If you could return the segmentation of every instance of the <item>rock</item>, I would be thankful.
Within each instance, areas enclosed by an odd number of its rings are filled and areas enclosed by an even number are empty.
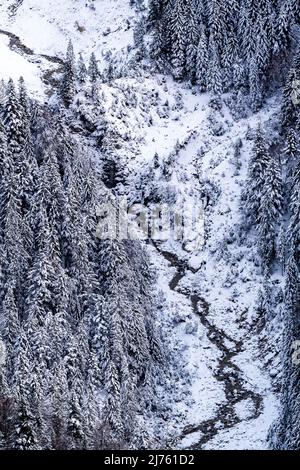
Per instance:
[[[188,334],[195,334],[197,332],[198,328],[198,323],[196,322],[188,322],[185,327],[185,333]]]
[[[271,369],[270,374],[271,377],[274,378],[278,375],[278,371],[275,369]]]
[[[186,315],[184,314],[178,314],[180,313],[176,314],[177,315],[173,317],[173,323],[176,325],[186,321]]]

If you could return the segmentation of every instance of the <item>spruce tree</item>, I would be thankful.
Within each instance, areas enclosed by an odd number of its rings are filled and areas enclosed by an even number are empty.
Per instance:
[[[299,162],[295,170],[292,179],[292,185],[290,205],[290,222],[289,224],[287,238],[290,251],[298,262],[299,256],[299,249],[300,237],[299,233],[300,227],[300,167]]]
[[[248,173],[247,188],[244,193],[243,196],[245,204],[245,214],[249,224],[250,225],[256,224],[259,216],[259,208],[262,206],[261,201],[266,178],[266,173],[270,165],[271,159],[269,152],[260,127],[259,127],[256,133],[256,135],[251,160],[249,166]]]
[[[208,56],[208,47],[207,40],[205,32],[203,25],[201,28],[200,37],[197,49],[196,64],[196,75],[197,81],[202,92],[206,91],[207,83],[207,78]]]
[[[300,83],[295,69],[293,67],[289,72],[284,89],[283,97],[282,114],[282,123],[284,127],[286,127],[294,125],[297,119],[299,111],[300,99]]]
[[[286,139],[286,143],[284,149],[284,154],[287,162],[290,163],[295,162],[299,152],[298,142],[297,135],[294,129],[290,128],[287,133]]]
[[[196,77],[197,63],[197,55],[199,39],[198,25],[197,23],[198,21],[196,8],[195,1],[192,0],[188,5],[187,10],[187,16],[189,19],[189,26],[187,30],[187,38],[186,61],[186,68],[189,79],[194,82]]]
[[[282,179],[281,172],[278,160],[275,158],[271,158],[264,175],[264,182],[260,199],[260,206],[258,209],[258,219],[257,217],[259,240],[259,250],[261,254],[265,270],[268,273],[275,256],[276,233],[279,220],[282,210],[283,201],[282,188]]]
[[[223,80],[221,67],[220,60],[216,45],[214,43],[210,43],[210,52],[209,56],[210,58],[208,66],[207,77],[207,89],[211,94],[219,96],[223,91]]]
[[[225,90],[230,90],[233,84],[233,72],[234,68],[233,64],[236,64],[237,60],[237,49],[238,51],[237,43],[237,39],[233,28],[228,31],[228,36],[224,48],[222,56],[222,60],[224,71],[224,86]]]
[[[257,112],[260,108],[262,104],[262,94],[260,76],[259,70],[257,64],[256,59],[253,58],[250,63],[249,76],[250,101],[251,108],[253,112]]]
[[[171,23],[170,25],[171,29],[171,41],[172,47],[171,56],[171,60],[174,77],[177,79],[181,79],[185,76],[186,70],[186,58],[187,24],[187,14],[186,5],[184,0],[176,0],[172,15],[170,19]]]
[[[85,64],[81,53],[80,53],[77,67],[78,73],[78,80],[81,84],[85,83],[87,75],[87,69]]]
[[[93,53],[92,52],[90,59],[88,71],[89,72],[89,76],[90,78],[93,83],[97,82],[97,81],[99,77],[99,73],[98,66],[95,54]]]
[[[76,91],[76,73],[75,58],[73,46],[72,41],[69,41],[64,66],[64,73],[61,88],[62,96],[66,106],[69,107],[73,101]]]

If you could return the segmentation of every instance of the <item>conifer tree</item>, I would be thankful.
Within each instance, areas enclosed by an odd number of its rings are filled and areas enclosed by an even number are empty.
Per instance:
[[[26,214],[29,210],[35,188],[37,173],[37,163],[33,151],[32,139],[29,116],[30,102],[27,93],[25,83],[22,76],[19,81],[19,97],[20,109],[22,117],[23,132],[24,140],[23,157],[20,163],[20,190],[22,197],[22,205],[23,213]]]
[[[273,23],[274,19],[271,13],[270,15],[265,15],[264,18],[259,21],[257,28],[257,35],[258,35],[256,48],[256,52],[258,60],[257,59],[258,68],[265,74],[270,63],[272,53],[273,43],[274,27]]]
[[[24,129],[24,117],[20,103],[18,99],[13,81],[10,79],[7,86],[5,107],[3,115],[3,121],[6,131],[8,150],[12,159],[11,164],[13,166],[15,174],[19,177],[20,175],[20,167],[22,159],[25,142]]]
[[[3,236],[3,228],[2,223],[6,209],[5,201],[9,183],[10,179],[11,166],[12,164],[10,156],[8,153],[6,132],[0,118],[0,184],[1,182],[0,189],[0,223],[1,231],[0,229],[1,236],[1,240]]]
[[[9,369],[13,371],[13,365],[11,362],[14,352],[14,348],[19,337],[20,333],[20,321],[18,309],[15,301],[14,288],[13,282],[10,282],[8,285],[2,306],[2,310],[1,315],[3,319],[1,327],[1,336],[5,343],[7,355],[7,359],[10,365]]]
[[[82,414],[82,406],[76,392],[76,386],[70,393],[69,410],[67,426],[67,430],[69,437],[69,442],[68,449],[84,449],[86,446],[85,439],[84,418]]]
[[[89,69],[88,70],[91,81],[94,83],[98,80],[99,76],[99,73],[97,61],[94,53],[92,53],[90,59],[89,65]]]
[[[245,92],[246,86],[246,78],[245,67],[242,59],[239,55],[236,60],[236,62],[233,67],[233,85],[235,90],[238,91]]]
[[[52,374],[53,380],[50,388],[51,392],[51,414],[50,418],[51,428],[51,445],[54,450],[64,450],[68,447],[67,428],[69,407],[68,405],[70,400],[68,384],[67,381],[63,359],[58,362],[54,363]]]
[[[159,20],[160,19],[163,7],[163,1],[161,0],[150,0],[149,3],[148,23],[153,27]]]
[[[257,64],[256,59],[253,58],[250,63],[249,78],[250,100],[250,102],[251,108],[253,112],[257,112],[260,108],[262,104],[262,95],[260,78],[259,71]]]
[[[284,366],[283,373],[281,403],[281,412],[279,418],[271,430],[269,438],[273,449],[282,450],[299,450],[299,437],[298,433],[299,413],[299,378],[298,365],[294,364],[292,359],[293,347],[293,342],[298,339],[299,297],[299,272],[297,264],[293,254],[290,255],[287,262],[285,295],[285,304],[284,327],[283,350],[282,359]]]
[[[286,140],[286,144],[284,150],[284,154],[287,162],[292,163],[290,162],[295,162],[298,155],[299,150],[298,145],[298,141],[296,133],[294,129],[290,128],[287,133]]]
[[[288,230],[287,238],[290,251],[298,263],[299,255],[299,248],[300,238],[299,233],[300,227],[300,185],[300,167],[299,162],[296,168],[295,168],[292,180],[291,198],[290,205],[290,211],[291,215]]]
[[[171,45],[172,43],[171,60],[174,77],[177,79],[182,79],[186,72],[186,50],[187,20],[186,13],[187,15],[186,6],[184,0],[176,0],[172,15],[170,19],[171,23],[170,25],[171,29]]]
[[[81,83],[85,83],[87,75],[87,69],[85,64],[81,53],[80,52],[77,69],[78,71],[78,81]]]
[[[207,80],[207,89],[210,93],[218,96],[222,93],[223,89],[223,80],[220,63],[220,60],[215,43],[210,43],[210,60],[208,65]]]
[[[271,264],[275,257],[276,230],[282,210],[283,201],[282,190],[282,180],[281,171],[277,159],[271,158],[268,167],[266,168],[260,201],[260,206],[258,209],[258,219],[257,219],[260,244],[259,245],[262,258],[264,263],[265,271],[268,272],[270,268]]]
[[[197,55],[199,39],[199,36],[197,20],[197,15],[195,1],[192,0],[188,5],[187,10],[187,16],[189,19],[189,26],[187,30],[187,38],[186,61],[186,68],[189,79],[194,82],[196,77],[197,63]]]
[[[224,4],[221,0],[213,0],[208,4],[209,20],[210,36],[210,40],[214,45],[215,51],[219,56],[221,53],[221,51],[225,42],[226,27],[226,23],[225,19],[226,15],[226,8]]]
[[[231,89],[233,82],[233,72],[234,68],[233,66],[237,61],[237,41],[235,33],[233,29],[229,29],[226,43],[224,48],[222,56],[222,60],[224,71],[224,88],[227,90]]]
[[[14,415],[15,426],[11,438],[11,447],[20,450],[34,450],[38,449],[37,423],[34,415],[33,415],[30,401],[32,397],[30,389],[30,380],[29,367],[30,355],[27,338],[24,330],[21,330],[16,349],[17,365],[15,365],[13,372],[13,387],[17,400],[15,408],[15,417]]]
[[[197,49],[196,64],[196,75],[197,81],[202,92],[206,91],[207,83],[207,78],[208,56],[208,47],[207,40],[205,32],[203,25],[201,28],[200,37]]]
[[[298,77],[296,72],[294,68],[292,68],[289,73],[287,79],[284,89],[283,97],[282,114],[282,123],[284,127],[291,126],[294,124],[297,119],[300,103],[300,86]]]
[[[67,108],[71,104],[74,98],[76,91],[76,74],[75,57],[74,52],[73,45],[71,41],[69,41],[66,57],[64,65],[64,73],[62,81],[62,86],[61,90],[63,99]]]
[[[6,97],[6,85],[3,79],[1,79],[0,82],[0,115],[2,115],[4,109]]]
[[[250,225],[257,223],[259,215],[259,208],[262,206],[261,201],[266,178],[266,172],[269,167],[271,159],[260,127],[259,127],[256,134],[252,156],[249,166],[247,188],[244,194],[245,206],[245,213]]]

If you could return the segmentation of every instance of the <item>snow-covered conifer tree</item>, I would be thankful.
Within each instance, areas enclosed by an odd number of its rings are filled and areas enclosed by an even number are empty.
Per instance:
[[[67,51],[66,57],[64,65],[64,73],[62,81],[61,90],[63,99],[66,105],[66,106],[70,106],[74,98],[76,91],[76,72],[75,57],[74,52],[73,45],[71,41],[69,41]]]
[[[92,82],[96,82],[97,81],[99,77],[99,73],[98,66],[95,54],[93,53],[92,52],[90,59],[88,71],[89,72],[89,76]]]
[[[207,81],[208,54],[208,47],[207,40],[204,28],[202,25],[200,32],[200,37],[199,42],[197,47],[196,66],[196,75],[197,81],[202,92],[206,91]]]
[[[87,75],[87,69],[81,53],[80,53],[77,67],[78,75],[77,77],[79,82],[81,83],[85,83]]]

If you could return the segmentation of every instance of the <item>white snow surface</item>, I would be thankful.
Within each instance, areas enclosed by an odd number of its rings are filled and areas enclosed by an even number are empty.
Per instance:
[[[216,377],[223,352],[209,339],[208,330],[194,313],[189,297],[182,294],[183,290],[200,295],[210,304],[208,320],[217,330],[226,334],[225,344],[228,349],[234,348],[234,341],[242,341],[242,347],[232,360],[241,372],[240,377],[247,388],[262,397],[260,415],[253,420],[253,401],[249,398],[230,404],[239,419],[237,423],[223,429],[221,425],[215,435],[202,445],[206,449],[268,449],[267,438],[268,431],[278,412],[279,402],[269,374],[270,369],[276,369],[278,360],[276,348],[269,341],[266,332],[256,332],[254,305],[263,282],[260,270],[253,261],[253,245],[241,247],[234,241],[221,250],[220,246],[231,231],[236,232],[241,216],[239,205],[242,186],[245,181],[252,144],[246,137],[248,127],[255,128],[259,122],[264,126],[278,111],[278,103],[275,98],[268,101],[261,112],[247,119],[235,122],[225,104],[218,118],[224,128],[223,135],[215,136],[211,130],[210,120],[212,112],[208,105],[209,96],[196,93],[186,85],[174,82],[171,78],[146,74],[142,77],[117,79],[110,84],[99,85],[104,97],[105,118],[120,138],[123,144],[119,154],[126,164],[130,178],[126,190],[130,197],[135,190],[139,177],[149,167],[157,150],[161,162],[166,159],[178,141],[182,145],[173,164],[173,172],[169,185],[190,207],[201,201],[201,185],[195,174],[195,160],[198,150],[204,149],[201,164],[201,178],[210,179],[221,191],[215,204],[204,211],[206,240],[203,249],[186,251],[180,242],[168,239],[161,248],[174,253],[194,269],[186,271],[175,292],[168,285],[177,270],[150,244],[149,253],[157,271],[157,283],[165,298],[161,322],[168,332],[170,342],[181,357],[185,370],[190,378],[190,384],[180,384],[182,391],[181,399],[173,403],[174,421],[166,425],[166,439],[172,439],[176,448],[189,448],[197,444],[203,435],[201,430],[185,434],[186,428],[194,428],[209,420],[214,420],[220,406],[226,404],[224,382]],[[64,0],[33,0],[15,1],[0,1],[0,29],[14,34],[37,55],[44,54],[63,57],[69,38],[73,40],[76,52],[82,52],[86,58],[93,50],[100,61],[107,50],[126,50],[127,45],[132,43],[132,26],[134,22],[134,13],[127,0],[104,0],[86,1]],[[24,76],[30,91],[36,96],[42,98],[47,88],[42,79],[44,72],[57,66],[41,58],[37,61],[9,47],[9,37],[0,33],[1,78]],[[244,144],[241,150],[241,171],[236,175],[233,161],[233,143],[240,138]],[[135,90],[139,103],[131,107],[125,104],[124,94],[127,89]],[[160,113],[167,99],[169,103],[169,115],[164,116]],[[176,96],[180,92],[183,106],[176,107]],[[119,104],[113,111],[112,104],[117,97]],[[192,324],[192,333],[188,333],[187,324]],[[141,96],[146,103],[146,107],[141,105]],[[109,27],[112,33],[103,36]],[[153,177],[160,179],[157,170]],[[158,93],[158,101],[152,97]],[[122,109],[122,120],[118,115]]]
[[[55,55],[61,55],[65,53],[68,41],[72,39],[76,51],[88,55],[94,51],[98,57],[107,50],[119,50],[131,42],[132,32],[130,25],[134,18],[134,12],[130,9],[128,0],[43,0],[6,0],[0,2],[1,16],[1,28],[9,30],[20,37],[28,47],[34,48],[36,52]]]
[[[0,48],[1,56],[0,77],[6,79],[10,77],[15,78],[22,73],[27,83],[28,88],[33,92],[36,98],[44,97],[45,87],[42,78],[46,70],[53,70],[56,66],[42,59],[35,61],[30,67],[25,65],[11,53],[7,38],[3,32],[12,33],[21,39],[22,44],[31,49],[37,56],[44,54],[64,59],[69,40],[72,40],[76,55],[82,54],[87,63],[92,52],[94,52],[101,68],[104,55],[108,52],[117,53],[124,49],[133,42],[133,28],[135,16],[127,0],[5,0],[0,2]],[[23,58],[32,61],[33,58],[23,53]],[[7,46],[2,47],[2,38]]]
[[[15,52],[10,50],[8,46],[9,42],[8,37],[0,35],[0,52],[1,62],[0,77],[6,80],[13,78],[14,80],[18,80],[21,73],[25,81],[30,84],[31,91],[35,94],[39,94],[41,90],[41,82],[35,65],[29,62],[23,57],[19,54]]]

